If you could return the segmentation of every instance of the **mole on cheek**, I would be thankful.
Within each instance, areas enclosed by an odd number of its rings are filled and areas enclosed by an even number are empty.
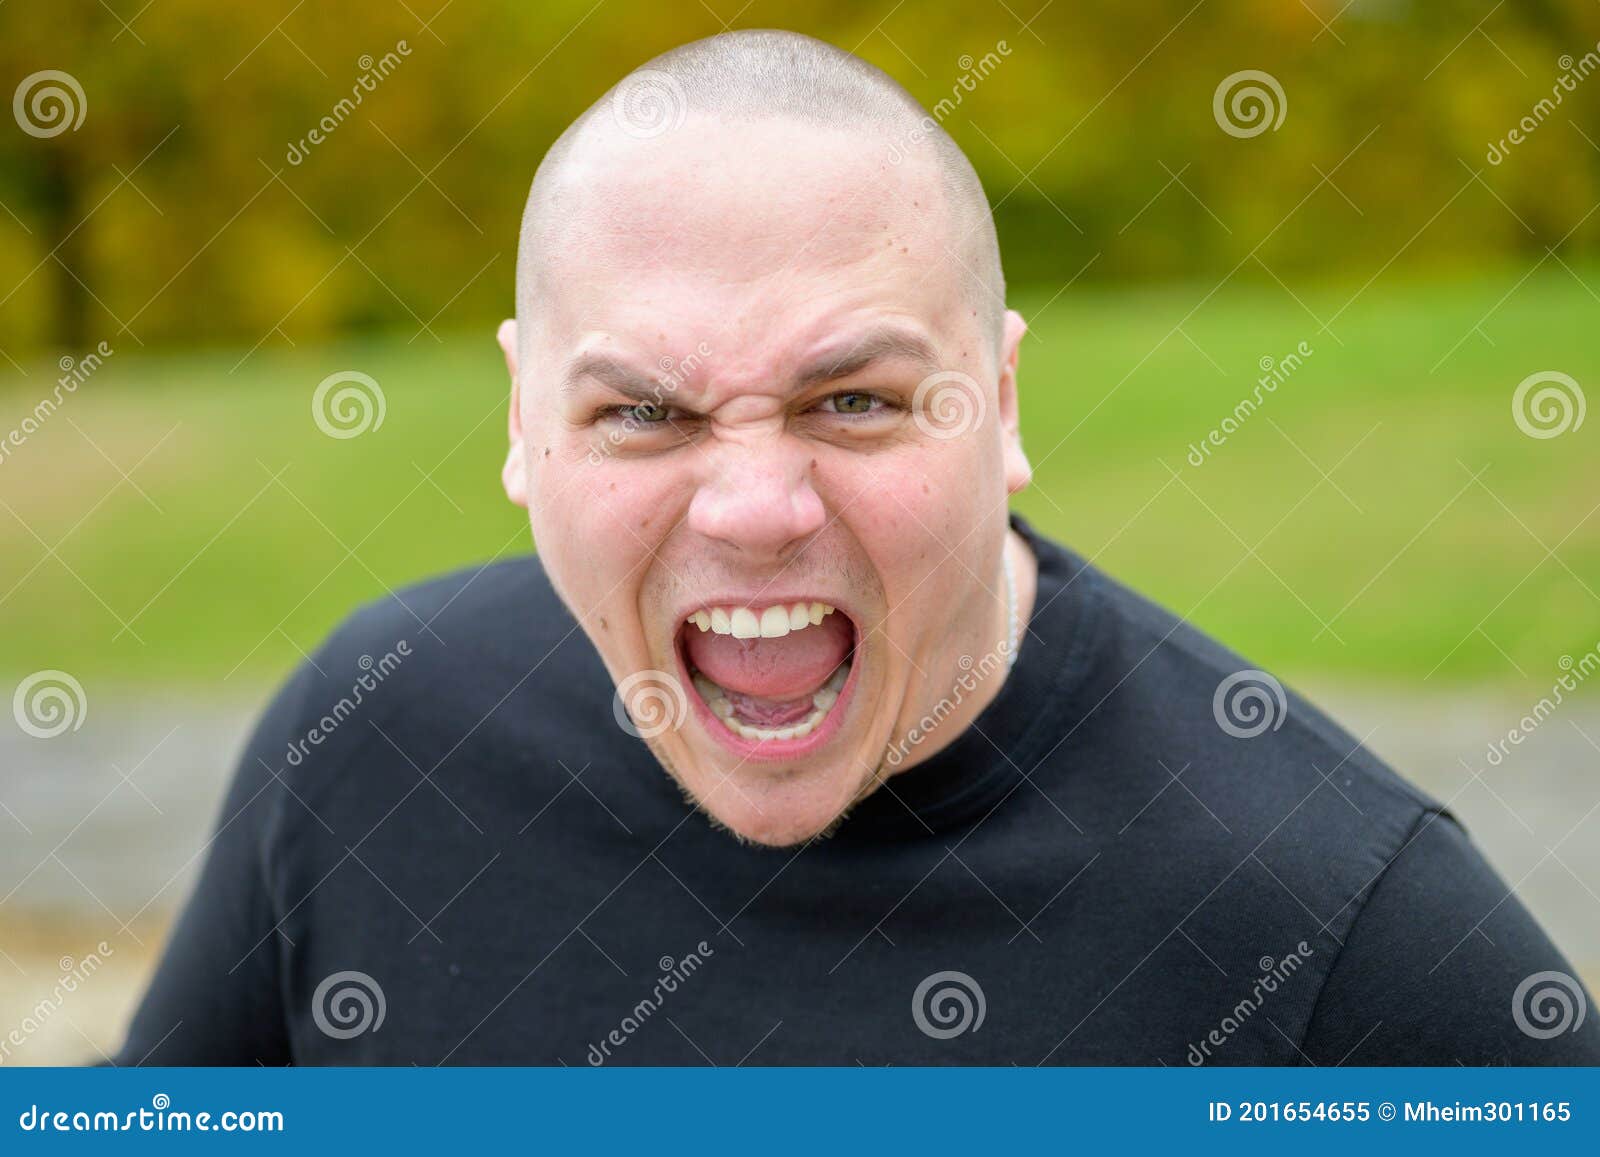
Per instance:
[[[598,621],[601,630],[604,631],[608,629],[607,621],[604,617],[600,617]]]

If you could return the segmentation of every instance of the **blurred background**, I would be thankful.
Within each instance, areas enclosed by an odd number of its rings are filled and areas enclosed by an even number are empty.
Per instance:
[[[853,50],[899,79],[970,153],[994,204],[1014,304],[1031,322],[1022,365],[1023,429],[1037,475],[1016,506],[1039,525],[1325,704],[1349,729],[1454,810],[1592,986],[1600,981],[1600,677],[1600,414],[1600,260],[1600,5],[1593,0],[1252,0],[874,2],[337,0],[224,6],[199,0],[13,0],[0,6],[0,172],[0,702],[0,913],[0,1064],[75,1062],[110,1051],[192,879],[243,734],[275,684],[352,608],[429,574],[530,548],[525,519],[500,493],[506,383],[492,332],[511,309],[518,215],[537,159],[567,123],[628,69],[672,45],[734,27],[791,27]],[[363,402],[334,415],[318,385],[350,373]]]

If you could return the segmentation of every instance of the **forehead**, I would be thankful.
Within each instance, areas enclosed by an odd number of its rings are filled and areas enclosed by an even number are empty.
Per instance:
[[[672,132],[642,142],[603,129],[574,147],[547,206],[540,308],[548,334],[561,346],[597,330],[653,344],[691,343],[720,335],[724,346],[749,351],[823,337],[832,321],[874,314],[903,315],[936,332],[962,318],[958,245],[939,171],[929,160],[894,149],[887,133],[842,131],[778,120],[739,122],[692,117]]]

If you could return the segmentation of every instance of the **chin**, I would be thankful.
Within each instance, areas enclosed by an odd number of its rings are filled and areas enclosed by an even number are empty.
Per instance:
[[[793,847],[831,835],[863,792],[862,775],[852,773],[848,767],[819,766],[814,768],[761,769],[754,771],[747,767],[731,773],[718,767],[694,768],[677,778],[712,823],[742,842],[773,848]]]

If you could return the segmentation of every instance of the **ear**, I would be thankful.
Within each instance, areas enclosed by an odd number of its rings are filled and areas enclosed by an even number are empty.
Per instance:
[[[1020,344],[1027,329],[1026,321],[1015,310],[1007,310],[1004,320],[998,393],[1004,450],[1005,479],[1008,493],[1015,494],[1028,486],[1031,480],[1031,466],[1023,450],[1020,434],[1017,377]]]
[[[504,356],[510,384],[508,428],[509,448],[502,475],[505,491],[511,502],[524,508],[528,506],[529,482],[527,474],[527,463],[520,408],[520,393],[517,358],[517,322],[508,318],[500,324],[496,337]]]

